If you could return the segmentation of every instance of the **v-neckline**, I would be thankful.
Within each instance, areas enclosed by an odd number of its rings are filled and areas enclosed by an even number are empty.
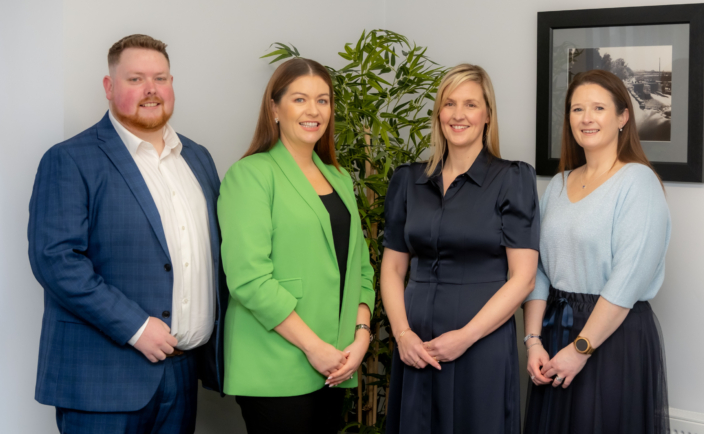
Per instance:
[[[625,168],[630,165],[635,163],[626,163],[618,170],[601,184],[597,187],[591,192],[574,203],[570,198],[567,184],[567,180],[574,170],[570,170],[565,179],[564,189],[565,191],[565,196],[567,200],[570,204],[575,205],[583,201],[595,193],[605,185],[609,183],[613,179],[617,177],[623,170]]]

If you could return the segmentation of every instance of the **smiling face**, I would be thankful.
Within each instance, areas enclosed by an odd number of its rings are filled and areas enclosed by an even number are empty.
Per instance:
[[[472,81],[466,81],[458,86],[445,100],[440,111],[439,116],[442,131],[449,145],[458,146],[470,146],[478,143],[481,147],[484,128],[489,121],[489,116],[482,88],[479,83]]]
[[[296,146],[301,145],[315,145],[321,138],[327,129],[331,114],[330,97],[330,89],[322,78],[312,75],[304,75],[294,80],[288,87],[285,94],[281,98],[278,104],[272,101],[272,107],[274,114],[279,121],[281,139],[288,144]]]
[[[114,116],[127,128],[135,132],[151,132],[159,130],[167,123],[173,112],[175,98],[172,84],[174,79],[170,74],[169,63],[164,55],[154,50],[138,48],[128,48],[122,52],[118,63],[110,69],[110,75],[105,77],[103,82],[107,98]]]
[[[619,130],[628,120],[629,113],[627,108],[619,115],[612,96],[607,90],[596,84],[588,83],[580,86],[575,89],[572,96],[570,110],[570,124],[572,133],[577,143],[587,151],[612,146],[617,147]]]

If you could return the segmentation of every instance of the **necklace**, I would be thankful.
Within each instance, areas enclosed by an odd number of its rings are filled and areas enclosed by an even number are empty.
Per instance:
[[[584,176],[586,172],[586,165],[581,175],[581,179],[582,189],[585,189],[588,183],[584,181]],[[610,171],[613,167],[613,164],[612,166],[607,169],[607,170],[596,177],[594,177],[588,182],[591,182],[598,179]]]

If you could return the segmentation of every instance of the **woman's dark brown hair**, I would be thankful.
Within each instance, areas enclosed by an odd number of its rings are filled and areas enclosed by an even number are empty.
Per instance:
[[[269,151],[277,142],[280,137],[279,125],[275,122],[275,118],[271,105],[272,99],[277,106],[287,91],[290,84],[299,77],[308,75],[320,77],[328,86],[330,90],[330,99],[331,115],[325,132],[313,148],[323,163],[340,168],[335,155],[334,130],[334,99],[332,81],[327,69],[318,62],[303,58],[293,58],[283,63],[276,69],[267,86],[263,97],[255,133],[249,148],[242,158],[258,153]]]
[[[629,115],[628,120],[619,134],[617,149],[617,160],[626,163],[639,163],[651,168],[656,175],[660,179],[647,158],[643,149],[638,135],[632,103],[629,93],[621,79],[611,72],[595,69],[576,75],[570,84],[566,95],[562,139],[562,146],[559,170],[564,176],[564,170],[572,170],[586,164],[584,149],[577,143],[572,132],[570,121],[571,102],[574,92],[579,86],[587,84],[597,84],[611,94],[618,115],[621,115],[627,108]]]

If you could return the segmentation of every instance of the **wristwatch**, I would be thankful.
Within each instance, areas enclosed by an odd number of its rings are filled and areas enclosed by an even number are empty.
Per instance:
[[[370,336],[370,343],[374,340],[374,336],[370,328],[370,327],[365,324],[357,324],[355,328],[355,333],[356,335],[356,331],[360,329],[364,329],[367,330]]]
[[[577,352],[588,355],[592,354],[596,350],[591,345],[588,339],[584,337],[579,336],[574,340],[574,345]]]

